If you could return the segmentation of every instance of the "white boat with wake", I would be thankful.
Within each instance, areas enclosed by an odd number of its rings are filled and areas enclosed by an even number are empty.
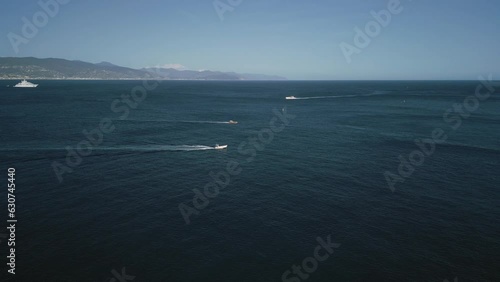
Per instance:
[[[14,86],[14,87],[23,88],[34,88],[38,86],[38,84],[34,84],[25,80],[24,78],[21,82],[15,85]]]
[[[216,144],[214,148],[214,149],[219,150],[225,149],[229,146],[227,145],[222,145]]]
[[[298,99],[294,96],[288,96],[287,95],[286,100],[291,100]]]
[[[228,124],[238,124],[238,122],[236,121],[230,120],[229,119]]]

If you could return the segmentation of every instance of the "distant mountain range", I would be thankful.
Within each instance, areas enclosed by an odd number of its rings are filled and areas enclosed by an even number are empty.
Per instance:
[[[22,78],[39,79],[102,79],[107,80],[130,79],[148,79],[179,80],[287,80],[283,77],[255,74],[240,74],[232,72],[227,72],[211,71],[207,70],[203,71],[179,70],[171,68],[150,68],[134,69],[115,65],[107,62],[103,62],[95,64],[81,61],[74,61],[52,58],[42,59],[31,57],[0,57],[0,79],[18,79]]]

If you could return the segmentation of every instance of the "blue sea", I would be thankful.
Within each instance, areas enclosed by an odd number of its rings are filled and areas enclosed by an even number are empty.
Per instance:
[[[500,94],[482,86],[480,97],[475,93],[480,81],[285,81],[281,82],[179,81],[31,81],[40,85],[32,89],[12,88],[17,81],[0,81],[0,179],[4,184],[0,192],[3,234],[7,236],[7,168],[15,168],[16,201],[15,276],[7,272],[10,248],[0,230],[1,281],[85,282],[242,281],[326,281],[500,281]],[[214,150],[215,144],[228,145],[226,150]],[[285,100],[288,95],[298,99]]]

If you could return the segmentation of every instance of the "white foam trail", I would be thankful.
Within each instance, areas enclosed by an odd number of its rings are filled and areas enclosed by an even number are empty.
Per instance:
[[[190,123],[201,123],[218,124],[229,124],[229,122],[227,121],[178,121],[177,122]],[[176,122],[176,121],[169,121],[172,122]]]
[[[210,150],[214,150],[215,148],[210,146],[200,145],[150,145],[148,146],[130,146],[110,148],[102,148],[105,150],[118,150],[143,151],[193,151]]]
[[[304,97],[295,97],[295,99],[299,100],[299,99],[303,100],[312,99],[323,99],[340,98],[344,98],[361,97],[365,97],[372,96],[381,95],[385,94],[385,92],[383,93],[379,91],[377,92],[376,90],[376,92],[369,94],[364,94],[346,95],[328,96],[322,96]]]
[[[308,99],[320,99],[337,98],[345,98],[352,97],[356,97],[359,95],[345,95],[343,96],[323,96],[307,97],[296,97],[295,99],[307,100]]]
[[[144,152],[153,151],[194,151],[211,150],[215,150],[215,147],[208,146],[202,145],[146,145],[142,146],[127,146],[105,147],[94,147],[92,151],[136,151],[134,152],[140,151]],[[65,151],[65,148],[46,147],[42,147],[36,148],[31,147],[29,148],[4,148],[0,149],[0,151]]]
[[[230,122],[226,121],[201,121],[183,120],[128,120],[126,121],[141,122],[155,122],[174,123],[195,123],[214,124],[230,124]],[[117,120],[115,121],[119,121],[121,120]]]

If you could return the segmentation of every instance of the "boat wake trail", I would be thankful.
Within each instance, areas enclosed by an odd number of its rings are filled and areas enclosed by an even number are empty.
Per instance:
[[[228,121],[203,121],[185,120],[163,120],[159,119],[151,120],[153,119],[141,120],[143,119],[139,120],[140,119],[132,120],[130,119],[126,121],[141,122],[146,122],[165,123],[187,123],[206,124],[230,124],[230,122]],[[116,121],[120,121],[122,120],[118,120]]]
[[[197,123],[214,124],[228,124],[231,122],[223,121],[178,121],[176,122],[187,123]],[[175,121],[170,121],[173,122]]]
[[[201,145],[144,145],[142,146],[127,146],[105,147],[97,147],[93,148],[93,151],[98,152],[114,151],[129,152],[143,152],[166,151],[193,151],[214,150],[217,148],[209,146]],[[30,147],[32,148],[12,148],[0,149],[0,151],[61,151],[65,151],[65,148],[45,147],[36,148]]]
[[[141,151],[145,152],[154,151],[196,151],[211,150],[215,150],[215,148],[210,146],[200,145],[147,145],[143,146],[127,146],[112,148],[111,147],[105,148],[100,149],[104,151],[109,150],[132,151]],[[99,150],[99,148],[96,149]]]
[[[325,99],[344,98],[364,97],[374,96],[378,96],[380,95],[387,94],[384,92],[376,91],[376,92],[368,94],[361,94],[347,95],[327,96],[323,96],[303,97],[296,97],[293,99],[298,100],[317,99]]]

